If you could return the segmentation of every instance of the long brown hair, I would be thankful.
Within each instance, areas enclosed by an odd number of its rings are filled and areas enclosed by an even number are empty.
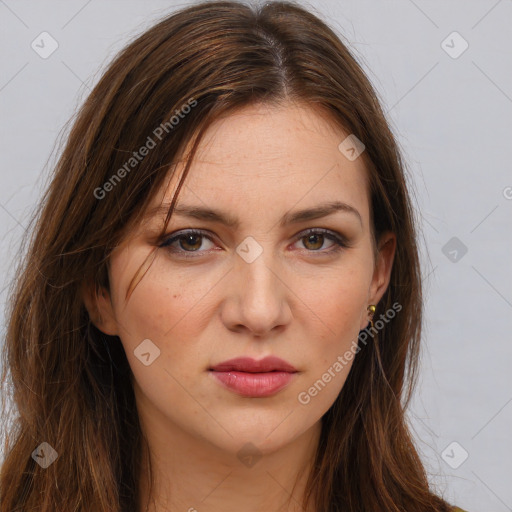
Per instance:
[[[193,141],[184,172],[166,219],[166,225],[201,138],[211,122],[253,102],[299,101],[312,108],[323,108],[341,129],[363,141],[371,198],[371,222],[375,243],[386,229],[396,234],[397,245],[389,288],[377,306],[375,319],[398,303],[402,310],[375,335],[358,354],[339,397],[322,419],[322,434],[305,495],[305,510],[312,501],[317,512],[353,511],[440,512],[449,510],[449,505],[429,489],[428,480],[406,424],[405,411],[415,383],[422,322],[422,298],[416,223],[407,186],[403,160],[370,82],[341,39],[314,14],[291,2],[275,2],[256,7],[230,1],[198,3],[165,18],[126,47],[113,61],[79,111],[34,221],[30,244],[17,269],[10,296],[2,382],[9,390],[16,415],[5,426],[5,456],[0,475],[0,508],[2,512],[37,510],[44,512],[59,510],[100,512],[139,510],[140,463],[145,445],[136,410],[130,370],[118,337],[104,335],[93,325],[83,302],[83,286],[109,289],[108,271],[109,254],[135,226],[188,143]],[[55,450],[59,457],[44,470],[32,454],[44,441]],[[132,283],[144,277],[139,272]]]

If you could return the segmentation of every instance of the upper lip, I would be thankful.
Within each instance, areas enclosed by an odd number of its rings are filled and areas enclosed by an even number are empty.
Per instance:
[[[210,368],[210,370],[223,372],[232,371],[259,373],[277,371],[290,372],[297,372],[297,370],[289,363],[275,356],[268,356],[260,360],[257,360],[246,357],[241,357],[228,360],[220,363]]]

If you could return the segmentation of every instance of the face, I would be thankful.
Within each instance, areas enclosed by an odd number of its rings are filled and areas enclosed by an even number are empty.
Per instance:
[[[359,331],[368,325],[367,305],[378,303],[388,285],[394,251],[394,236],[385,237],[375,260],[370,232],[369,203],[363,158],[350,161],[337,148],[347,136],[321,113],[296,104],[281,107],[253,105],[217,121],[206,134],[178,198],[176,212],[172,215],[164,239],[157,239],[167,210],[157,212],[114,252],[110,262],[110,292],[97,299],[103,332],[120,336],[134,375],[134,387],[141,421],[146,428],[179,433],[234,454],[248,441],[263,452],[276,450],[314,428],[334,402],[346,379],[354,359],[338,360],[354,347]],[[272,355],[289,364],[287,370],[271,360],[267,368],[219,365],[234,358],[250,358],[257,362]],[[179,165],[151,206],[152,210],[172,199],[184,164]],[[157,251],[146,273],[125,301],[132,277],[154,247]]]

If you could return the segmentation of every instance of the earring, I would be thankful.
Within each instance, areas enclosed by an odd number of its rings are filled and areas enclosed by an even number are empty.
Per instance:
[[[376,310],[375,304],[374,306],[373,304],[367,307],[367,311],[369,315],[369,321],[372,329],[374,327],[373,320],[373,316]]]

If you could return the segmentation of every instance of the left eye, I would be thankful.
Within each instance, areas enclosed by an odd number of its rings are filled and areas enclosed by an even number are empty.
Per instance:
[[[327,251],[321,251],[324,252],[331,252],[331,250],[338,250],[342,247],[346,246],[345,242],[341,238],[341,237],[327,230],[323,230],[313,229],[302,235],[300,238],[306,248],[315,251],[319,251],[323,245],[326,239],[332,241],[331,249],[334,245],[334,248]]]
[[[306,232],[299,233],[297,242],[301,241],[308,252],[318,252],[322,254],[338,251],[345,247],[348,247],[346,240],[340,235],[325,229],[311,229]],[[212,245],[206,249],[211,249],[214,244],[210,236],[201,231],[193,230],[179,232],[163,242],[160,247],[168,247],[172,253],[187,253],[191,256],[193,255],[189,253],[198,253],[205,252],[205,247],[201,250],[205,239]],[[326,240],[330,240],[332,243],[327,249],[321,250]]]

